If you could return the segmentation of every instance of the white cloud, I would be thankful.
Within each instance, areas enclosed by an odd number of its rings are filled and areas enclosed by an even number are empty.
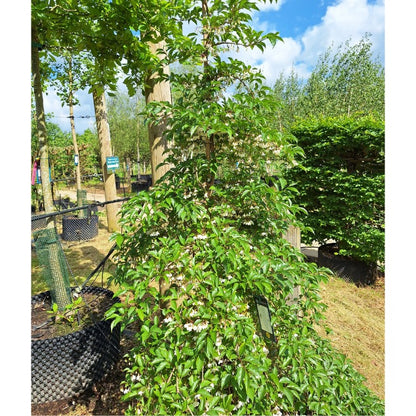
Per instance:
[[[277,2],[269,3],[267,2],[265,3],[262,1],[257,0],[256,2],[259,9],[259,11],[276,11],[280,9],[282,5],[287,1],[285,0],[278,0]]]
[[[371,33],[374,53],[384,59],[384,0],[380,0],[373,4],[368,4],[367,0],[342,0],[333,6],[329,6],[321,24],[308,28],[301,39],[303,46],[303,52],[299,58],[309,64],[313,64],[316,60],[317,56],[323,52],[332,44],[337,45],[350,39],[353,44],[358,42],[362,38],[365,33]]]
[[[372,4],[365,0],[339,0],[335,5],[329,6],[320,24],[308,28],[299,39],[284,38],[284,43],[278,42],[274,48],[269,44],[264,52],[246,50],[237,54],[240,59],[261,69],[269,85],[273,85],[280,72],[288,73],[293,67],[300,77],[306,78],[315,64],[319,55],[325,52],[332,43],[336,46],[350,39],[352,44],[357,43],[367,32],[372,35],[370,39],[373,45],[373,54],[384,60],[384,0],[378,0]],[[263,27],[256,26],[257,20],[255,15],[254,20],[255,28],[261,31],[268,27],[266,23]]]

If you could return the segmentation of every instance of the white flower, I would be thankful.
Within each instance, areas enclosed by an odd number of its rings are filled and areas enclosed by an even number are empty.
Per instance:
[[[234,410],[237,410],[241,408],[244,404],[244,402],[240,401],[238,403],[234,408]]]
[[[262,349],[265,354],[268,354],[269,352],[269,351],[266,347],[262,347],[264,348]]]
[[[197,332],[201,332],[202,330],[207,328],[208,327],[208,323],[209,322],[205,321],[201,323],[196,326],[196,330]]]
[[[293,334],[293,337],[296,338],[298,337],[298,334],[294,333],[296,334]]]
[[[194,240],[204,240],[208,238],[206,234],[200,234],[198,235],[193,237]]]
[[[187,329],[188,331],[192,331],[194,329],[194,325],[191,323],[187,323],[184,325],[185,329]]]
[[[160,235],[161,234],[157,231],[153,232],[149,234],[151,237],[156,237]]]
[[[281,398],[283,398],[283,394],[282,393],[278,393],[278,397]]]
[[[247,220],[249,221],[243,221],[243,224],[250,226],[248,225],[253,225],[254,224],[252,220]]]
[[[163,320],[163,322],[168,323],[173,321],[173,318],[169,316],[167,317]]]

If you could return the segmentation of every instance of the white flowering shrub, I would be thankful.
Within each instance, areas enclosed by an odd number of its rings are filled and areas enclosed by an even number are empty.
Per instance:
[[[233,172],[224,170],[222,180],[209,188],[209,198],[206,197],[205,180],[208,169],[214,166],[202,158],[177,164],[168,174],[165,181],[146,193],[142,193],[125,204],[122,210],[121,224],[124,231],[115,237],[119,247],[119,259],[116,280],[123,288],[119,294],[127,295],[127,300],[110,311],[114,324],[121,322],[123,326],[136,322],[141,326],[136,335],[137,345],[129,354],[123,398],[131,403],[130,414],[291,414],[295,413],[338,414],[380,414],[382,406],[362,384],[362,378],[341,355],[332,350],[328,343],[319,338],[313,328],[323,308],[319,300],[318,284],[326,276],[313,264],[306,263],[299,252],[281,237],[291,208],[289,191],[269,186],[261,178],[250,175],[240,167]],[[269,300],[276,342],[265,339],[261,336],[254,299],[259,293]],[[299,284],[302,294],[297,303],[289,305],[285,299]],[[192,191],[192,199],[185,198]]]
[[[253,9],[252,2],[203,2],[202,10],[189,1],[189,12],[194,22],[202,21],[202,39],[192,34],[175,45],[168,39],[168,51],[185,62],[202,60],[202,72],[173,74],[170,79],[176,97],[174,104],[158,103],[149,106],[149,116],[154,123],[162,116],[169,116],[169,128],[166,135],[172,144],[168,161],[175,165],[150,192],[142,192],[123,205],[120,220],[122,232],[113,236],[118,246],[115,280],[125,301],[114,306],[108,313],[113,325],[136,328],[136,345],[127,356],[126,375],[122,388],[124,400],[129,402],[129,414],[257,414],[268,415],[291,414],[383,414],[383,404],[361,384],[363,379],[342,356],[334,351],[327,342],[319,338],[314,329],[324,307],[319,301],[319,283],[327,278],[315,265],[305,262],[301,253],[284,239],[283,235],[289,224],[295,224],[300,208],[292,204],[295,189],[281,178],[282,172],[294,162],[299,149],[274,130],[272,120],[275,110],[269,89],[262,85],[263,78],[249,67],[234,59],[222,60],[216,45],[236,42],[264,48],[266,41],[278,39],[277,35],[263,35],[252,30],[247,23],[250,16],[243,9]],[[258,294],[268,299],[276,340],[262,338],[254,299]],[[288,302],[287,298],[298,285],[301,289],[297,302]],[[226,93],[232,86],[234,94]]]

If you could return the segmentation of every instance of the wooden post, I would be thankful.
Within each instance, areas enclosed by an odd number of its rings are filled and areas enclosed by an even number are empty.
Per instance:
[[[300,250],[301,246],[301,235],[299,227],[296,227],[292,225],[289,225],[288,229],[284,235],[284,237],[291,245]],[[293,293],[289,295],[286,299],[287,303],[290,305],[296,303],[298,299],[300,296],[300,287],[296,286],[294,289]]]

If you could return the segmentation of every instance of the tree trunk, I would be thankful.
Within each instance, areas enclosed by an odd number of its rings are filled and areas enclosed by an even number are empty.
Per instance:
[[[75,167],[76,186],[77,192],[77,205],[79,206],[83,205],[82,191],[81,186],[81,177],[80,158],[75,128],[74,114],[73,105],[73,87],[72,63],[72,59],[70,56],[69,61],[69,69],[68,73],[69,85],[69,100],[70,122],[74,149],[74,153],[79,158]],[[82,210],[78,214],[79,218],[83,218],[85,216],[85,212]]]
[[[40,77],[40,68],[38,48],[39,43],[35,25],[32,25],[32,59],[33,88],[35,97],[36,117],[39,145],[41,176],[41,184],[43,196],[45,213],[50,213],[54,211],[52,190],[50,180],[48,156],[47,133],[43,101],[42,87]],[[71,303],[71,298],[68,292],[60,265],[58,253],[58,246],[55,244],[51,244],[48,248],[49,262],[49,266],[51,269],[52,285],[56,296],[56,300],[59,310],[63,310],[65,306]],[[54,227],[54,222],[50,216],[47,220],[47,233],[51,232]]]
[[[41,184],[43,196],[45,212],[49,213],[54,211],[53,200],[50,180],[48,156],[47,133],[46,123],[43,102],[43,97],[40,76],[40,68],[38,46],[34,46],[32,49],[32,64],[33,86],[36,110],[36,118],[39,146],[41,177]],[[35,45],[39,44],[35,27],[33,24],[32,29],[32,43]],[[48,224],[51,223],[53,228],[53,221],[48,220]]]
[[[149,143],[151,154],[152,184],[154,185],[172,166],[171,164],[165,165],[161,167],[157,167],[160,163],[164,162],[168,155],[169,146],[164,134],[167,128],[167,120],[165,116],[158,124],[150,123],[148,129]],[[171,104],[171,98],[170,83],[167,81],[157,82],[156,78],[158,74],[152,73],[147,79],[145,93],[146,104],[155,101],[167,101]],[[158,49],[163,49],[165,45],[164,41],[157,43],[149,43],[150,51],[155,55],[157,55],[161,60],[163,57],[158,51]],[[170,73],[168,66],[164,66],[163,71],[166,75]]]
[[[98,93],[94,88],[93,93],[93,98],[95,111],[97,131],[100,144],[101,162],[104,184],[105,196],[105,200],[109,201],[117,199],[115,178],[115,174],[107,171],[107,167],[106,158],[112,156],[111,148],[110,133],[107,117],[106,103],[105,99],[104,90],[102,87],[102,92]],[[106,209],[108,225],[108,231],[113,232],[119,230],[117,222],[117,206],[114,204],[107,204]]]
[[[137,178],[139,181],[140,177],[140,153],[139,144],[139,140],[138,138],[137,147],[137,163],[138,169]]]
[[[131,175],[132,167],[130,157],[126,157],[126,174],[127,188],[127,192],[130,193],[131,191]]]

